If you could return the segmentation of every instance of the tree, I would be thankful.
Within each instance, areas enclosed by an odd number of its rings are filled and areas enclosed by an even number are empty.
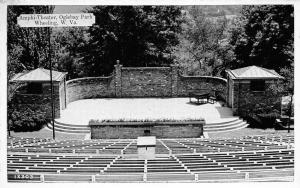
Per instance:
[[[91,76],[108,75],[113,71],[113,67],[117,59],[125,66],[166,66],[173,62],[170,55],[171,51],[171,46],[175,46],[178,42],[177,34],[180,30],[180,18],[181,12],[179,7],[171,6],[96,6],[87,10],[95,15],[97,23],[88,29],[89,39],[87,44],[81,48],[80,55],[83,57],[81,61],[83,65],[84,75],[87,76]]]
[[[208,75],[216,75],[218,71],[216,69],[219,65],[223,63],[222,60],[225,60],[224,50],[222,48],[221,44],[225,37],[225,31],[227,27],[227,20],[225,15],[222,11],[218,13],[218,17],[214,17],[210,16],[204,11],[203,7],[195,6],[186,8],[186,22],[182,25],[183,31],[180,37],[180,43],[174,51],[175,56],[177,56],[177,60],[182,66],[187,68],[187,74]]]
[[[242,18],[240,21],[240,27],[236,28],[231,39],[231,43],[234,47],[234,51],[236,56],[237,61],[236,63],[240,66],[258,65],[266,68],[273,69],[278,72],[283,68],[290,66],[294,59],[293,54],[294,28],[294,9],[292,5],[264,5],[260,6],[243,6],[242,13]]]
[[[7,20],[8,26],[8,37],[7,41],[8,57],[8,63],[7,61],[8,69],[8,81],[17,73],[21,72],[25,70],[31,70],[40,67],[47,67],[48,57],[48,37],[47,32],[45,28],[22,28],[18,26],[17,21],[17,17],[21,14],[44,13],[52,13],[55,6],[8,6],[8,16]],[[16,84],[8,83],[8,129],[9,135],[11,130],[17,130],[16,126],[17,127],[26,127],[32,130],[35,129],[32,127],[40,127],[41,123],[45,123],[46,120],[44,115],[38,110],[33,107],[27,107],[26,109],[18,107],[14,95],[18,88],[22,86],[22,84]]]
[[[52,13],[55,6],[8,6],[8,40],[7,38],[8,53],[12,52],[13,48],[18,48],[19,52],[18,56],[19,63],[24,69],[31,70],[42,66],[43,67],[47,66],[48,44],[48,36],[46,28],[21,28],[17,23],[17,17],[21,14],[33,14]],[[10,66],[10,64],[7,65]]]
[[[68,72],[68,79],[72,79],[80,77],[84,74],[82,65],[80,63],[81,57],[79,54],[81,48],[87,43],[88,37],[87,32],[87,28],[83,27],[67,27],[65,28],[58,28],[52,31],[52,45],[54,49],[53,64],[54,68],[60,71]]]

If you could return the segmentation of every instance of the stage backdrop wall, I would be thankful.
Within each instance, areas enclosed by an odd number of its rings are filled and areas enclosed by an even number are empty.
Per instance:
[[[114,71],[110,77],[90,77],[70,80],[66,82],[67,99],[67,103],[69,103],[77,100],[94,98],[115,97],[187,97],[189,92],[205,89],[212,91],[212,90],[216,90],[218,96],[222,99],[226,100],[226,86],[227,80],[219,77],[199,76],[189,76],[179,75],[178,65],[171,65],[171,67],[124,67],[119,64],[117,64]]]

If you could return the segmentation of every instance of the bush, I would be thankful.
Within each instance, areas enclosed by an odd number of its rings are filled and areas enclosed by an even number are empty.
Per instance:
[[[271,113],[267,114],[260,114],[258,115],[259,117],[262,121],[263,127],[268,128],[274,128],[275,124],[275,120],[278,118],[280,118],[280,115],[276,113]]]
[[[12,104],[8,104],[8,125],[10,130],[18,132],[36,131],[42,129],[45,124],[47,123],[47,119],[46,118],[45,113],[33,106],[28,106]]]
[[[261,129],[274,128],[275,126],[275,120],[280,117],[280,114],[274,112],[272,113],[259,114],[255,114],[249,115],[249,116],[245,118],[249,123],[251,128],[263,128]]]

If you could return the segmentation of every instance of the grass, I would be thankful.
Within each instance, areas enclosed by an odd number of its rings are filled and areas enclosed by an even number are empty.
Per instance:
[[[238,130],[225,132],[213,133],[208,133],[209,138],[237,138],[245,136],[254,135],[283,135],[281,136],[288,135],[286,134],[293,135],[294,134],[294,130],[291,130],[289,134],[287,130],[283,130],[267,129],[249,128],[244,128]]]
[[[51,130],[46,127],[44,127],[44,128],[38,131],[28,132],[17,132],[11,131],[11,136],[14,137],[35,138],[48,138],[52,139],[53,138],[53,134],[52,130]],[[84,140],[86,135],[87,134],[71,134],[59,132],[56,131],[55,134],[55,140],[59,141],[62,140]]]
[[[122,118],[118,119],[115,120],[113,119],[95,120],[93,119],[89,121],[89,124],[103,123],[114,122],[179,122],[196,121],[202,121],[205,119],[197,118],[198,119],[194,118],[180,119],[171,119],[167,118],[159,119],[129,119]]]

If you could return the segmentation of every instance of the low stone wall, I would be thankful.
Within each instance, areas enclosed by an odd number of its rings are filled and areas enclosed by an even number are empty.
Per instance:
[[[98,123],[90,125],[91,131],[91,139],[116,139],[120,138],[134,139],[140,136],[144,136],[144,131],[146,130],[150,131],[150,135],[159,138],[192,138],[199,137],[203,135],[203,126],[205,125],[205,121],[187,122],[159,122],[161,123],[153,122],[120,122],[102,123]]]
[[[66,88],[67,96],[67,103],[69,103],[77,100],[94,98],[113,97],[115,96],[115,87],[113,78],[115,77],[112,76],[108,77],[91,77],[75,79],[67,81],[66,85],[67,89]]]
[[[178,96],[182,96],[184,97],[188,96],[188,93],[191,92],[198,90],[213,90],[217,91],[217,95],[224,100],[226,100],[226,95],[227,88],[226,90],[227,84],[227,80],[219,77],[201,76],[185,76],[181,75],[179,78],[178,85]]]

